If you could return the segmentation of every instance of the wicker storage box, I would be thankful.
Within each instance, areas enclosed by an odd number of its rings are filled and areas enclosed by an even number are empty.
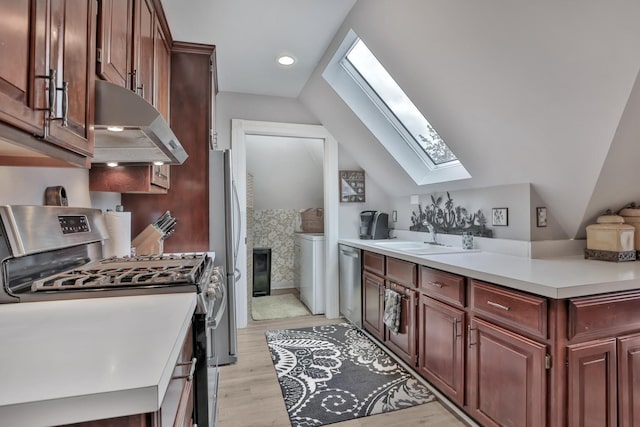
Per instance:
[[[324,233],[324,214],[322,208],[311,208],[305,210],[301,212],[301,228],[303,232],[312,233]]]

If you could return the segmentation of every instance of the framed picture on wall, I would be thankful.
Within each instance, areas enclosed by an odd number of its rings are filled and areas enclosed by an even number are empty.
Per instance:
[[[539,227],[546,227],[547,225],[547,208],[545,207],[536,207],[536,226]]]
[[[492,211],[492,225],[495,226],[508,226],[508,208],[493,208]]]
[[[340,198],[340,202],[344,203],[349,202],[361,203],[365,202],[365,172],[356,170],[339,170]]]

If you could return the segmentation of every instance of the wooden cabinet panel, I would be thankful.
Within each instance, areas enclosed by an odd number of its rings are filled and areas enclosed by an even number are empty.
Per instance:
[[[608,337],[634,329],[640,329],[640,311],[638,307],[640,303],[640,291],[631,291],[599,296],[576,298],[569,300],[568,329],[568,339],[573,340],[582,340]]]
[[[97,74],[105,80],[123,87],[130,87],[130,79],[132,68],[132,52],[133,0],[101,0],[99,4],[99,11],[97,41],[97,47],[100,53],[97,64]]]
[[[89,191],[105,191],[136,194],[141,193],[166,194],[169,183],[169,177],[163,177],[162,167],[149,165],[133,166],[110,168],[110,167],[94,165],[89,174]]]
[[[50,68],[56,71],[56,92],[54,114],[57,118],[49,121],[47,140],[67,149],[91,156],[93,152],[93,133],[94,91],[95,25],[96,13],[94,9],[95,2],[76,2],[72,0],[50,0],[50,41],[49,58]],[[64,116],[68,120],[61,120]]]
[[[3,0],[0,4],[0,55],[3,59],[0,63],[0,120],[4,122],[38,136],[44,136],[44,121],[45,113],[37,109],[46,107],[45,93],[47,89],[46,80],[35,76],[43,76],[47,74],[45,37],[46,25],[45,17],[46,9],[45,1]]]
[[[383,322],[384,302],[384,279],[365,271],[363,274],[363,328],[380,340],[384,341],[384,326]]]
[[[171,168],[171,190],[166,194],[122,194],[122,204],[132,212],[132,236],[135,236],[164,212],[169,209],[177,220],[176,231],[171,237],[164,241],[164,252],[210,251],[209,238],[209,133],[210,60],[214,46],[174,43],[171,60],[171,128],[189,156],[182,165]]]
[[[545,367],[546,345],[528,339],[474,317],[470,323],[468,342],[469,376],[468,387],[470,414],[485,426],[541,427],[546,425],[546,372]]]
[[[587,426],[600,427],[613,427],[617,425],[617,392],[616,339],[604,340],[569,346],[568,353],[568,427],[583,427]]]
[[[419,282],[420,290],[431,297],[453,305],[462,308],[466,306],[466,300],[465,296],[466,292],[465,281],[464,277],[423,266],[419,266]]]
[[[385,256],[380,254],[375,253],[366,251],[363,251],[363,268],[371,272],[380,276],[385,276]]]
[[[464,339],[465,317],[464,311],[454,308],[430,298],[423,294],[419,296],[418,336],[418,372],[459,405],[464,405]]]
[[[537,297],[472,280],[471,285],[471,309],[478,315],[492,320],[498,323],[538,338],[546,339],[548,334],[547,327],[548,310],[546,298]]]
[[[134,73],[132,81],[132,89],[136,92],[151,104],[154,105],[154,89],[153,85],[154,79],[154,51],[155,21],[154,8],[151,0],[135,0],[134,17]]]
[[[169,100],[170,90],[169,86],[170,82],[170,56],[171,58],[170,46],[166,38],[159,21],[156,18],[155,34],[154,69],[155,82],[154,80],[154,93],[155,106],[167,122],[169,122]]]
[[[640,334],[630,335],[632,336],[621,337],[618,341],[618,409],[619,413],[618,418],[620,427],[632,427],[640,425]]]
[[[410,262],[390,257],[386,257],[386,277],[394,282],[413,288],[417,287],[417,267],[415,263]]]
[[[416,343],[417,339],[416,332],[416,316],[417,292],[406,287],[391,282],[387,282],[387,288],[399,293],[402,297],[401,308],[400,326],[397,334],[392,333],[388,328],[385,328],[385,343],[393,352],[411,366],[416,366],[417,358]],[[384,303],[383,301],[382,312],[382,318],[384,318]]]

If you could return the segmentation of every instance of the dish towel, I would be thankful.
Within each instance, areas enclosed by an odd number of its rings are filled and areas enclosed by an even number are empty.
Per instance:
[[[402,297],[399,293],[389,289],[385,289],[384,312],[383,320],[385,324],[393,334],[397,334],[400,326],[401,308],[401,301]]]

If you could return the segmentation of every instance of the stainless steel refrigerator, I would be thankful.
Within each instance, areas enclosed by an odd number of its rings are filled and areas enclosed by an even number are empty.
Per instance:
[[[225,313],[219,325],[211,336],[213,351],[213,355],[219,365],[231,364],[237,361],[236,287],[242,273],[237,269],[237,258],[240,242],[241,216],[238,196],[233,175],[230,150],[210,152],[210,193],[211,235],[212,249],[215,253],[215,265],[224,267],[226,276],[227,306]],[[213,365],[216,361],[212,360]]]

